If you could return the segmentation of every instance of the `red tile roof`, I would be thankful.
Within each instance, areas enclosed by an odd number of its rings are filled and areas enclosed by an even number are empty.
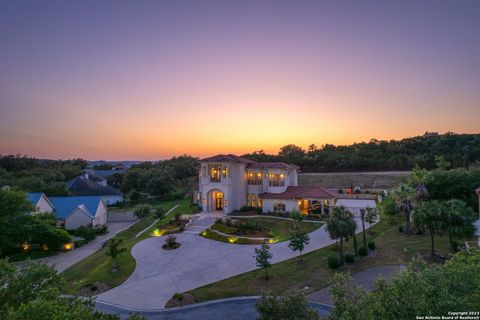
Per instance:
[[[288,186],[285,192],[281,193],[264,193],[259,196],[263,199],[292,199],[311,198],[330,199],[334,197],[334,194],[323,188],[316,186]]]
[[[213,156],[208,158],[205,158],[198,161],[203,162],[232,162],[250,164],[248,163],[253,163],[254,161],[238,156],[231,154],[226,155],[222,154],[218,154],[220,155]]]
[[[236,155],[230,154],[224,155],[223,153],[218,155],[207,158],[199,160],[201,162],[227,162],[242,163],[247,164],[249,168],[260,168],[258,169],[267,168],[291,169],[299,169],[299,167],[293,164],[289,164],[281,162],[256,162]]]

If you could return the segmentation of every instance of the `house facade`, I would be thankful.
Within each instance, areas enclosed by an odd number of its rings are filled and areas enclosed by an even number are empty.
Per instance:
[[[27,193],[27,199],[35,206],[36,210],[31,214],[44,213],[44,212],[53,213],[56,217],[58,226],[63,227],[68,230],[73,230],[83,226],[90,226],[94,227],[106,224],[107,222],[107,208],[105,203],[100,196],[59,196],[47,197],[42,193]]]
[[[199,186],[197,191],[193,192],[194,201],[200,204],[204,212],[220,211],[227,214],[246,206],[250,207],[259,208],[264,212],[283,212],[297,210],[306,214],[314,207],[321,212],[327,211],[334,203],[334,196],[326,190],[319,187],[310,187],[298,186],[298,166],[280,162],[257,162],[231,154],[225,155],[222,154],[200,160]]]

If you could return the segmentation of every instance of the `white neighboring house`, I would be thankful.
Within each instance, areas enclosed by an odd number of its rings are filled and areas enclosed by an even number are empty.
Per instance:
[[[27,196],[28,201],[34,205],[35,209],[31,214],[34,215],[34,214],[43,213],[51,213],[53,212],[55,208],[48,198],[47,198],[45,194],[41,192],[34,192],[32,193],[28,193]]]
[[[57,225],[69,230],[77,229],[81,226],[91,226],[96,227],[107,223],[107,209],[106,205],[100,196],[58,196],[46,197],[45,194],[37,192],[38,193],[28,193],[27,198],[37,209],[32,214],[43,212],[49,212],[55,214],[57,221]]]
[[[375,200],[371,199],[345,199],[341,198],[343,199],[337,199],[335,203],[335,207],[339,207],[342,206],[352,213],[357,216],[360,216],[360,213],[368,208],[377,209],[377,204]]]
[[[314,186],[298,186],[298,166],[279,162],[257,162],[231,154],[225,155],[222,154],[200,160],[199,190],[193,192],[193,200],[200,204],[204,212],[221,211],[227,214],[246,206],[261,208],[263,212],[284,212],[296,210],[306,214],[315,211],[315,213],[327,212],[334,202],[334,195],[322,188]]]
[[[81,226],[90,226],[94,227],[106,224],[107,222],[107,209],[106,205],[100,196],[67,196],[63,197],[50,197],[50,201],[55,205],[55,214],[58,220],[58,224],[68,230],[78,229]]]

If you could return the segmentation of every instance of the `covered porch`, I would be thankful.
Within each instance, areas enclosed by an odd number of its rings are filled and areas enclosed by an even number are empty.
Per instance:
[[[335,202],[334,198],[310,198],[306,199],[305,198],[301,199],[297,199],[298,211],[303,214],[307,215],[308,214],[329,214],[333,208]]]

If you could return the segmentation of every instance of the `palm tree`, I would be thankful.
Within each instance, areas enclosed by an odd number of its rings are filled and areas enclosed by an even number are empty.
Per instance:
[[[363,242],[364,247],[367,247],[366,235],[365,226],[365,217],[366,213],[365,209],[361,209],[360,211],[360,215],[362,224]]]
[[[413,209],[413,202],[416,198],[416,194],[414,189],[406,184],[401,183],[398,188],[393,191],[393,197],[394,195],[396,205],[399,210],[405,214],[406,224],[405,233],[409,235],[412,234],[411,221],[411,212]]]
[[[344,260],[343,249],[343,240],[348,238],[354,233],[356,228],[356,224],[351,213],[344,207],[340,206],[341,207],[335,207],[332,212],[329,216],[326,222],[326,229],[329,234],[331,239],[340,239],[340,260],[342,264]]]
[[[468,238],[474,235],[475,231],[475,225],[474,227],[475,217],[475,213],[471,208],[467,206],[465,202],[456,199],[452,199],[443,203],[444,222],[446,226],[446,230],[448,234],[451,250],[453,251],[455,250],[454,243],[454,238]]]
[[[428,190],[426,186],[426,182],[428,177],[428,171],[425,169],[421,169],[417,164],[413,170],[410,178],[410,182],[415,186],[416,190],[416,199],[420,201],[424,201],[428,199],[429,195],[429,194]]]
[[[416,209],[414,213],[414,217],[415,225],[419,227],[427,229],[429,231],[431,242],[431,256],[435,256],[435,252],[434,237],[435,234],[441,234],[441,232],[445,230],[445,225],[442,213],[442,207],[438,201],[432,200],[434,201],[426,201],[421,203]]]

